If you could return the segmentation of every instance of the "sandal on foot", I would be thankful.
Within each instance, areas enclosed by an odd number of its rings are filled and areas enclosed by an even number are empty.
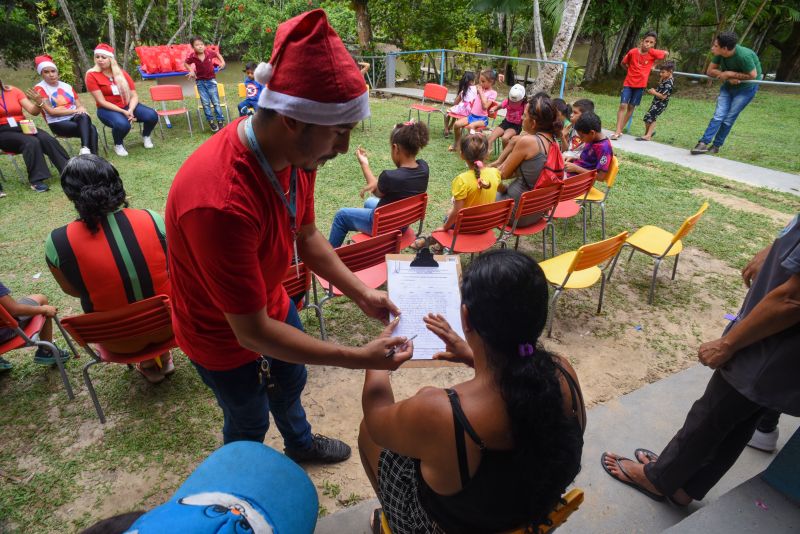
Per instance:
[[[372,534],[382,534],[382,508],[376,508],[373,512],[370,518],[370,525]]]
[[[454,152],[455,151],[455,147],[454,145],[450,145],[448,148],[449,153],[450,152]]]
[[[645,137],[638,137],[637,136],[636,141],[649,141],[651,140]]]
[[[429,238],[421,237],[415,240],[409,247],[417,251],[428,246],[428,239]]]
[[[647,464],[643,459],[647,459],[649,463],[657,461],[659,457],[659,455],[647,449],[643,448],[637,448],[634,452],[634,456],[637,461],[642,464]]]
[[[611,140],[618,140],[620,138],[622,134],[615,134],[617,133],[613,134],[610,137]]]
[[[601,465],[606,473],[616,480],[638,491],[652,499],[661,502],[665,500],[665,496],[649,491],[634,481],[630,474],[626,471],[622,465],[622,461],[633,461],[629,459],[622,457],[614,459],[617,466],[620,471],[627,479],[627,481],[615,475],[606,465],[606,458],[611,456],[605,452],[601,456]]]

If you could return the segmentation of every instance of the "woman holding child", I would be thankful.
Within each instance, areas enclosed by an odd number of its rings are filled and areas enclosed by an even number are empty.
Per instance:
[[[477,257],[463,277],[461,319],[466,339],[461,339],[442,316],[427,315],[425,325],[445,342],[445,351],[434,358],[465,363],[476,370],[473,379],[444,390],[427,386],[411,398],[395,403],[388,372],[367,370],[362,399],[364,415],[358,439],[362,462],[380,501],[393,534],[413,533],[502,532],[543,522],[580,469],[585,411],[576,373],[565,359],[548,353],[536,343],[547,319],[547,283],[539,264],[520,252],[502,249],[489,251]]]

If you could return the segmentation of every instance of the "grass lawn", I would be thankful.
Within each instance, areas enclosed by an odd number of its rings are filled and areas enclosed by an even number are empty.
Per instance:
[[[83,527],[97,519],[125,511],[151,507],[163,502],[206,455],[220,445],[222,417],[210,391],[203,385],[185,357],[176,358],[177,374],[156,388],[122,366],[95,366],[92,372],[99,397],[110,422],[101,428],[80,376],[85,357],[66,366],[78,398],[68,403],[56,371],[34,365],[31,351],[16,351],[6,356],[16,367],[0,376],[2,455],[0,459],[0,532],[64,532]],[[730,200],[724,203],[712,199],[710,209],[686,244],[729,267],[741,268],[750,257],[768,243],[797,210],[798,197],[751,188],[641,157],[620,154],[621,171],[608,208],[608,235],[652,223],[673,230],[702,204],[701,189]],[[29,293],[46,293],[63,317],[80,312],[78,301],[61,293],[44,262],[44,242],[49,231],[74,219],[73,209],[54,179],[50,193],[36,194],[18,180],[6,157],[0,163],[7,180],[4,185],[9,197],[0,200],[0,279],[19,297]],[[319,172],[316,201],[318,227],[326,236],[334,213],[341,206],[359,206],[358,191],[364,182],[352,149],[361,144],[368,150],[373,171],[389,168],[388,133],[395,122],[406,119],[408,101],[399,98],[388,100],[373,99],[371,129],[353,131],[351,152],[328,163]],[[110,157],[121,173],[133,207],[163,210],[172,178],[181,164],[209,134],[197,134],[191,139],[181,118],[163,141],[155,134],[156,149],[145,151],[133,132],[128,139],[129,158]],[[779,125],[760,116],[774,105],[773,117],[799,117],[795,97],[765,98],[763,93],[741,118],[727,155],[750,161],[769,161],[769,148],[798,157],[798,140],[794,137],[768,144]],[[449,202],[451,179],[465,168],[463,163],[447,151],[448,140],[441,138],[439,118],[435,117],[431,144],[420,154],[431,166],[430,203],[426,225],[428,232],[438,223]],[[659,132],[659,139],[692,145],[713,104],[676,100]],[[332,337],[340,343],[363,343],[379,330],[344,299],[336,299],[326,311]],[[654,309],[671,313],[675,298],[694,298],[687,286],[664,280]],[[559,252],[581,245],[580,225],[557,226]],[[741,283],[732,278],[702,289],[738,306],[730,291]],[[608,125],[613,97],[594,97]],[[642,308],[646,307],[646,280],[633,287]],[[540,258],[539,239],[523,242],[523,248]],[[748,202],[760,209],[748,211],[731,207],[731,202]],[[612,288],[634,284],[625,276],[616,274]],[[590,239],[599,239],[598,219],[591,222]],[[322,471],[311,475],[322,489],[327,475]],[[320,380],[326,369],[310,369],[311,380]],[[753,140],[760,142],[753,153],[742,152]],[[309,332],[315,333],[312,314],[305,318]],[[576,297],[590,307],[594,295]],[[278,445],[275,429],[270,429],[270,444]],[[750,141],[738,140],[752,129],[756,129]],[[307,391],[306,402],[318,404]],[[782,168],[800,171],[796,163]],[[326,402],[328,411],[336,411],[336,405]],[[136,479],[127,479],[127,473],[138,473]],[[788,156],[773,161],[787,163]]]

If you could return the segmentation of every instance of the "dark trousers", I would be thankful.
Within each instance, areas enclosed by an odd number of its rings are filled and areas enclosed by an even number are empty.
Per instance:
[[[712,376],[702,397],[695,402],[687,415],[684,425],[661,453],[658,460],[645,465],[645,475],[662,494],[672,495],[679,489],[683,489],[692,499],[699,500],[716,484],[735,462],[750,439],[761,417],[767,410],[746,398],[724,380],[720,372],[716,371]]]
[[[193,362],[202,380],[214,393],[224,415],[223,438],[225,444],[242,440],[263,442],[269,427],[269,413],[271,412],[277,427],[284,439],[285,447],[293,449],[306,449],[312,445],[311,429],[301,402],[301,395],[306,383],[307,373],[305,366],[267,357],[275,384],[268,396],[266,382],[259,376],[260,359],[234,369],[223,371],[212,371]],[[302,324],[294,306],[290,306],[289,313],[285,322],[302,330]]]
[[[80,113],[72,116],[69,120],[67,120],[52,123],[48,124],[52,132],[58,136],[72,138],[80,138],[81,146],[89,148],[92,154],[97,154],[98,148],[98,133],[96,128],[92,123],[91,119],[88,114]]]
[[[781,413],[775,410],[767,409],[761,418],[758,423],[757,428],[761,432],[766,433],[770,433],[776,429],[778,425]]]
[[[43,156],[47,155],[59,173],[63,170],[69,158],[68,154],[55,138],[40,129],[35,135],[22,134],[19,126],[12,128],[3,124],[0,128],[0,149],[11,152],[22,154],[27,170],[29,182],[33,184],[42,182],[50,177],[50,171]]]
[[[112,129],[112,134],[115,145],[122,145],[125,137],[129,132],[131,128],[131,123],[123,113],[99,107],[97,109],[97,116],[102,123]],[[139,103],[133,111],[134,116],[138,122],[142,124],[142,136],[149,136],[158,122],[158,116],[155,110]]]

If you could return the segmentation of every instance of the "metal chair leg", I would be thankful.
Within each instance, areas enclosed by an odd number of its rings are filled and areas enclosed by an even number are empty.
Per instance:
[[[635,252],[635,248],[633,247],[631,247],[631,252],[628,258],[627,262],[628,264],[631,260],[634,252]]]
[[[605,220],[605,206],[604,202],[600,202],[601,216],[601,227],[602,237],[603,241],[606,237]]]
[[[678,261],[680,254],[677,254],[675,257],[674,262],[671,279],[673,280],[675,279],[678,262]]]
[[[160,117],[158,123],[162,141],[164,140],[164,136],[162,123],[160,119]]]
[[[26,183],[27,182],[26,178],[26,174],[22,172],[16,160],[15,156],[13,156],[9,154],[9,157],[14,168],[16,173],[17,173],[18,177],[22,183]]]
[[[581,209],[582,213],[583,229],[583,244],[585,245],[587,241],[587,229],[586,208],[584,204]]]
[[[656,258],[651,282],[648,300],[648,304],[652,304],[653,302],[657,274],[662,260],[662,258]]]
[[[554,291],[553,297],[552,295],[549,308],[548,329],[547,337],[550,338],[552,333],[552,328],[555,316],[556,310],[556,305],[562,290],[559,288]]]
[[[555,257],[556,247],[556,242],[555,229],[554,225],[550,224],[551,236],[551,257]]]
[[[100,363],[100,360],[92,359],[83,368],[83,373],[84,381],[95,408],[97,414],[100,420],[101,424],[105,424],[106,420],[89,375],[89,368],[93,365]]]
[[[625,244],[623,244],[620,248],[618,252],[615,256],[611,264],[607,278],[610,282],[610,280],[616,267],[618,259],[621,254],[623,248],[624,248]]]
[[[74,394],[65,370],[64,363],[60,355],[60,351],[53,343],[39,340],[35,343],[37,347],[45,347],[49,349],[55,360],[61,377],[62,382],[66,390],[69,400],[74,400]]]
[[[597,311],[596,313],[599,314],[601,313],[603,301],[605,285],[606,285],[606,277],[605,273],[601,270],[601,282],[600,293]]]

